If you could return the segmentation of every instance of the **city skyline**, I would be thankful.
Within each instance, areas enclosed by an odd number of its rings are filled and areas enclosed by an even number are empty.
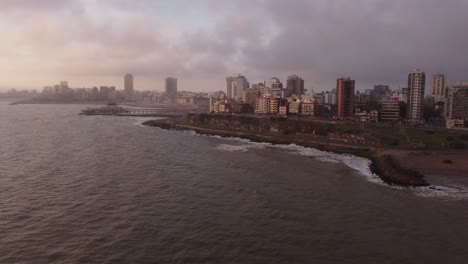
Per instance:
[[[19,88],[42,88],[55,80],[66,79],[76,87],[90,87],[103,83],[110,83],[123,90],[121,76],[129,71],[138,77],[135,81],[136,90],[164,90],[161,80],[168,76],[178,76],[182,89],[194,91],[217,91],[225,86],[224,77],[239,73],[246,76],[253,83],[262,82],[275,75],[285,84],[288,75],[296,74],[304,78],[307,88],[320,91],[332,89],[338,76],[352,76],[357,82],[357,91],[369,88],[378,83],[385,83],[394,88],[406,86],[406,74],[410,69],[421,68],[428,74],[445,73],[449,84],[466,79],[467,64],[462,57],[468,42],[467,18],[464,13],[468,5],[467,1],[456,0],[448,2],[430,0],[354,2],[340,1],[234,1],[220,1],[204,0],[196,2],[179,0],[170,2],[138,1],[49,0],[40,2],[27,0],[21,2],[8,0],[0,2],[0,28],[4,33],[4,40],[0,45],[0,89]],[[347,37],[347,42],[338,41]]]

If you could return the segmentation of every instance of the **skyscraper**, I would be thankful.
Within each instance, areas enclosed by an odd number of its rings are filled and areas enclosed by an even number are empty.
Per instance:
[[[305,93],[304,84],[304,80],[298,76],[296,75],[292,75],[288,77],[287,82],[287,92],[288,94],[286,96],[296,95],[299,96],[304,94]]]
[[[355,89],[355,81],[348,78],[341,78],[337,80],[337,98],[338,110],[337,114],[338,118],[348,118],[354,116],[354,105],[355,95],[354,97]]]
[[[249,83],[246,77],[241,75],[236,76],[238,77],[228,77],[226,78],[227,84],[227,98],[230,99],[234,99],[238,100],[243,98],[243,92],[248,89],[250,84]]]
[[[226,90],[226,94],[228,99],[232,99],[233,97],[233,90],[232,88],[235,77],[227,77],[226,80],[227,86]]]
[[[407,118],[410,123],[420,123],[422,120],[422,107],[425,91],[425,73],[419,69],[414,69],[408,76],[408,99],[407,114]]]
[[[446,97],[446,79],[444,74],[436,74],[432,76],[431,87],[431,97],[433,97],[434,98],[436,102],[441,100]]]
[[[177,78],[175,78],[169,77],[165,79],[165,91],[166,95],[172,97],[176,97],[177,95]]]
[[[264,86],[267,88],[272,89],[280,89],[280,91],[283,87],[283,85],[279,79],[275,77],[273,77],[269,79],[270,80],[264,82]]]
[[[134,89],[133,79],[133,75],[131,74],[126,74],[124,78],[124,91],[126,99],[131,99],[133,95]]]

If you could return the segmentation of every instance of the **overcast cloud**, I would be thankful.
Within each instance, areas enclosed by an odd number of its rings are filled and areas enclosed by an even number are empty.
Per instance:
[[[253,84],[277,75],[283,82],[289,74],[303,75],[307,87],[325,91],[334,87],[337,77],[350,76],[356,80],[358,89],[365,89],[380,83],[388,84],[395,88],[405,85],[408,72],[414,68],[422,68],[427,74],[446,73],[451,82],[468,79],[468,61],[466,57],[468,44],[468,0],[355,0],[249,0],[175,0],[169,1],[122,0],[0,0],[0,84],[0,88],[21,87],[39,88],[67,79],[73,87],[101,85],[115,85],[121,89],[124,73],[134,73],[137,89],[162,89],[164,77],[178,76],[180,89],[213,91],[224,89],[226,76],[239,73],[244,74]]]

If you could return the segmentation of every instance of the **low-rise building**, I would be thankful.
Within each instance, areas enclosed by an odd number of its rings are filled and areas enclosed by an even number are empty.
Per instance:
[[[305,101],[300,104],[300,115],[303,116],[310,116],[308,117],[314,116],[314,103],[311,101]]]

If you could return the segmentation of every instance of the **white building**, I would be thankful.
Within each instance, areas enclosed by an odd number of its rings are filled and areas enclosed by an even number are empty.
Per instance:
[[[432,76],[431,85],[431,96],[435,99],[435,103],[436,102],[443,100],[446,96],[446,78],[444,74],[436,74]]]

